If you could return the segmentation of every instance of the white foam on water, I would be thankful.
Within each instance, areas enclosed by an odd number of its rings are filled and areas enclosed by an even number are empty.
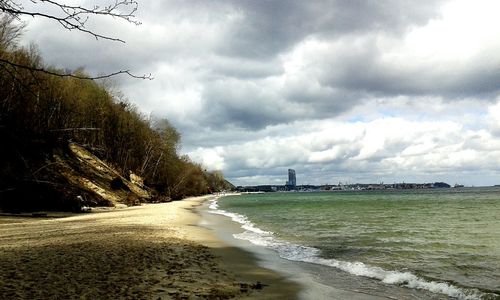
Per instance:
[[[336,268],[356,276],[362,276],[377,279],[384,283],[405,286],[409,288],[426,290],[434,293],[438,293],[463,300],[470,300],[481,299],[486,295],[478,290],[462,289],[444,282],[429,281],[409,272],[405,272],[386,270],[379,267],[370,266],[361,262],[352,262],[333,259],[319,258],[320,250],[316,248],[304,246],[280,240],[275,237],[273,232],[263,230],[254,225],[246,216],[236,213],[229,212],[220,209],[217,203],[218,197],[210,201],[209,208],[210,213],[222,215],[229,217],[235,222],[239,223],[244,230],[244,232],[232,235],[237,239],[246,240],[254,244],[272,249],[278,252],[279,256],[285,259],[322,265]]]
[[[211,200],[209,204],[210,211],[209,212],[226,216],[230,218],[235,222],[239,223],[243,229],[249,232],[264,236],[272,236],[273,234],[272,232],[264,231],[258,228],[252,223],[248,220],[246,216],[235,213],[233,213],[218,209],[218,205],[217,203],[218,197]]]
[[[334,267],[354,275],[367,277],[377,279],[387,284],[391,284],[405,286],[409,288],[427,290],[434,293],[440,293],[459,299],[467,300],[482,299],[482,293],[477,290],[468,290],[459,288],[447,283],[443,282],[428,281],[409,272],[392,271],[383,269],[379,267],[370,266],[360,262],[349,262],[332,259],[326,259],[317,257],[313,257],[302,261]]]
[[[213,210],[217,210],[218,208],[217,199],[219,198],[215,198],[215,199],[210,200],[209,205],[209,209]]]

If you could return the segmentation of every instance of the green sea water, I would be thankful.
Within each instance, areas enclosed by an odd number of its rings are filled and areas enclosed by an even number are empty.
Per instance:
[[[414,289],[423,289],[461,299],[500,299],[500,188],[461,188],[456,189],[403,190],[381,191],[250,194],[220,198],[217,210],[235,215],[247,230],[236,237],[248,240],[279,252],[281,256],[288,259],[328,266],[359,276],[374,278],[386,284],[395,284]]]

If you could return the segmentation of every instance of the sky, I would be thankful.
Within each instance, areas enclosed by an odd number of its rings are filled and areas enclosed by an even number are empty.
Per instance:
[[[26,18],[27,25],[23,43],[35,43],[48,64],[70,69],[82,67],[94,75],[128,69],[139,75],[151,73],[155,80],[139,80],[124,76],[115,77],[112,84],[146,116],[168,119],[182,135],[182,152],[211,170],[221,170],[234,185],[285,184],[288,167],[296,170],[298,184],[425,182],[441,181],[475,186],[500,184],[500,17],[500,2],[496,0],[457,1],[363,0],[209,0],[142,0],[135,17],[143,24],[138,26],[113,18],[91,18],[88,23],[89,28],[100,33],[123,39],[126,43],[98,40],[86,34],[62,29],[57,23],[37,18]],[[42,9],[39,3],[23,0],[26,9]],[[107,1],[67,1],[89,6]]]

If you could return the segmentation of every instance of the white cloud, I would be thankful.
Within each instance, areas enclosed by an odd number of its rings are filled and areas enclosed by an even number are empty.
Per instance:
[[[411,53],[414,57],[422,60],[440,64],[443,61],[449,61],[466,60],[479,55],[484,55],[484,51],[498,50],[500,47],[500,42],[498,38],[498,28],[500,28],[500,20],[497,13],[500,9],[500,2],[493,0],[482,0],[473,2],[464,0],[447,2],[442,8],[442,17],[434,19],[424,26],[415,28],[409,33],[405,39],[405,52]]]
[[[256,169],[265,170],[274,175],[273,170],[284,170],[288,167],[293,167],[306,172],[311,168],[321,168],[328,171],[316,178],[311,178],[309,182],[320,183],[326,180],[335,182],[331,175],[339,171],[343,172],[343,178],[348,177],[352,180],[360,180],[366,172],[372,173],[372,180],[379,175],[394,181],[401,180],[397,176],[409,177],[418,175],[429,179],[454,169],[464,171],[485,170],[498,171],[496,167],[487,163],[500,158],[500,148],[493,152],[481,146],[488,144],[500,145],[500,141],[482,130],[477,131],[465,130],[462,124],[449,121],[429,121],[425,122],[409,121],[399,118],[386,118],[365,122],[346,123],[335,121],[316,121],[295,123],[281,130],[293,130],[298,127],[315,127],[314,131],[287,137],[264,138],[244,143],[217,147],[227,167],[223,171],[233,180],[239,183]],[[213,148],[199,148],[194,153],[212,152]],[[480,141],[476,144],[466,143],[471,139]],[[241,178],[237,174],[242,174]]]
[[[488,114],[486,116],[487,121],[490,129],[493,134],[500,137],[500,100],[494,105],[490,106],[488,110]]]
[[[200,148],[190,153],[190,157],[196,161],[200,162],[206,167],[211,170],[223,170],[226,166],[224,156],[224,149],[221,147],[216,147],[209,149],[204,149]]]

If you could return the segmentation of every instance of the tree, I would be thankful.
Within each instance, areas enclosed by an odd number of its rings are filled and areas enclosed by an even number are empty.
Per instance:
[[[220,192],[226,189],[229,189],[225,180],[222,172],[220,171],[215,171],[211,172],[206,172],[205,176],[206,176],[209,187],[212,192]]]
[[[0,18],[0,50],[12,50],[11,48],[15,45],[18,38],[20,37],[25,26],[24,23],[18,26],[14,26],[13,23],[14,17],[6,15]]]
[[[19,20],[23,16],[29,16],[35,18],[42,18],[51,20],[61,25],[65,30],[76,31],[93,36],[97,40],[102,39],[125,43],[124,40],[114,37],[102,34],[87,27],[87,23],[91,18],[100,17],[107,17],[122,20],[137,25],[141,25],[134,15],[137,10],[139,4],[134,0],[112,0],[109,4],[102,6],[98,5],[88,6],[71,5],[65,4],[57,0],[33,0],[29,1],[36,9],[32,11],[25,8],[23,1],[17,0],[0,0],[0,10],[4,15],[0,21],[0,47],[3,42],[11,43],[21,34],[23,25],[16,28],[12,24],[13,20]],[[120,74],[125,74],[134,78],[145,79],[152,79],[151,75],[135,75],[128,70],[120,70],[109,74],[98,76],[82,76],[77,74],[56,72],[47,69],[42,66],[22,65],[0,54],[0,64],[4,65],[8,65],[16,69],[24,69],[35,72],[39,72],[62,77],[71,77],[81,79],[88,79],[92,80],[106,78]]]

